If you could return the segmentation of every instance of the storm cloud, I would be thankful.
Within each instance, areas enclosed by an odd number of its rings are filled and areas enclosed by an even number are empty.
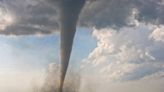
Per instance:
[[[79,27],[88,27],[105,28],[109,27],[114,28],[120,28],[126,26],[135,26],[137,20],[137,22],[141,22],[147,24],[163,25],[164,21],[164,16],[163,18],[164,10],[164,1],[162,0],[87,0],[87,2],[80,16],[78,24]],[[37,33],[44,34],[48,34],[56,32],[59,28],[58,13],[58,9],[56,1],[59,1],[57,0],[6,0],[1,0],[0,3],[0,17],[1,15],[0,24],[0,33],[8,35],[8,34],[12,35],[13,34],[20,35],[39,34]],[[11,18],[10,21],[12,20],[12,23],[8,23],[8,18],[4,18],[4,16],[7,16]]]

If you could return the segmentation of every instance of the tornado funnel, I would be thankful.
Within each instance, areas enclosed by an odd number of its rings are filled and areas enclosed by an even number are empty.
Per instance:
[[[61,44],[60,42],[61,48],[61,74],[60,79],[59,92],[62,92],[64,82],[66,73],[67,71],[67,69],[69,62],[72,49],[73,39],[74,41],[74,36],[76,31],[76,27],[79,15],[81,10],[85,3],[85,0],[61,0],[59,4],[60,20],[61,34],[60,32],[61,38]]]

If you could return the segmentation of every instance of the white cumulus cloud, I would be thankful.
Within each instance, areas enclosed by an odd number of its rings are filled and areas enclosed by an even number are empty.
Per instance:
[[[159,76],[160,75],[162,75],[161,72],[164,71],[164,59],[162,55],[164,54],[164,46],[163,48],[164,43],[160,40],[164,39],[162,37],[162,31],[158,29],[156,29],[156,27],[152,25],[146,25],[141,23],[138,27],[134,28],[130,28],[128,27],[122,28],[119,30],[115,30],[108,28],[98,30],[96,29],[93,30],[93,36],[97,41],[97,47],[91,52],[87,58],[83,60],[83,62],[81,66],[83,72],[88,74],[89,73],[98,75],[99,77],[109,81],[116,81],[114,80],[126,81],[142,79],[146,77],[156,75],[160,72]],[[157,42],[151,39],[152,38],[161,42]]]
[[[156,41],[160,41],[164,42],[164,26],[159,26],[161,27],[158,27],[154,30],[150,36],[150,38],[152,38]]]

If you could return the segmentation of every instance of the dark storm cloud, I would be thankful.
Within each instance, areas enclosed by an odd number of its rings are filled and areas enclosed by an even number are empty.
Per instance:
[[[128,19],[132,14],[132,13],[135,8],[138,12],[138,13],[135,17],[138,21],[142,22],[151,23],[163,24],[164,23],[164,19],[163,15],[164,13],[164,4],[162,4],[164,1],[162,0],[99,0],[86,4],[86,6],[81,16],[80,23],[81,24],[84,26],[95,26],[100,28],[105,27],[110,27],[115,26],[117,27],[128,26]]]
[[[79,26],[90,27],[102,28],[107,27],[120,27],[127,26],[129,25],[128,21],[129,22],[128,18],[132,16],[132,12],[135,8],[138,12],[135,17],[138,21],[147,23],[162,24],[164,23],[164,16],[163,18],[164,12],[164,5],[163,0],[86,0],[88,1],[85,5],[84,9],[80,15]],[[51,33],[58,29],[59,28],[58,17],[58,13],[56,10],[56,1],[60,1],[58,0],[2,0],[0,1],[1,5],[5,5],[5,9],[6,8],[16,17],[14,21],[16,22],[12,25],[7,27],[7,29],[2,31],[8,31],[6,32],[0,32],[2,33],[8,34],[12,34],[10,33],[22,35],[20,34],[33,34],[37,32],[27,31],[26,29],[36,29],[42,31],[39,33]],[[7,30],[13,28],[14,25],[14,30]],[[22,28],[23,25],[25,29]],[[43,31],[48,31],[46,32],[41,32]],[[22,31],[20,30],[24,31],[26,32],[21,32]],[[14,32],[9,32],[9,31],[13,31]]]
[[[138,19],[138,20],[148,22],[152,23],[150,22],[155,22],[159,24],[163,24],[164,22],[164,16],[163,18],[164,10],[164,4],[162,4],[164,1],[162,0],[133,0],[133,5],[134,3],[135,8],[137,8],[139,12]]]
[[[39,1],[29,0],[6,0],[2,2],[4,4],[3,8],[7,10],[11,13],[11,17],[14,17],[13,22],[14,20],[14,23],[6,27],[5,30],[1,31],[0,33],[3,34],[11,34],[22,35],[26,35],[40,33],[46,34],[51,33],[55,30],[57,30],[59,26],[58,25],[56,10],[52,7],[51,7],[46,3],[44,3],[38,0]]]
[[[39,27],[39,28],[31,26],[24,25],[20,26],[22,25],[14,25],[9,27],[8,27],[4,30],[6,31],[0,31],[0,34],[10,35],[14,35],[12,34],[17,35],[24,35],[39,34],[49,34],[53,32],[51,30],[47,30],[46,27],[44,31],[44,28]]]
[[[80,23],[81,25],[86,26],[94,26],[102,28],[103,27],[107,27],[115,25],[120,26],[126,25],[126,20],[129,15],[130,15],[132,6],[129,1],[131,0],[98,0],[96,1],[91,2],[85,5],[87,6],[85,7],[83,12],[81,16]]]

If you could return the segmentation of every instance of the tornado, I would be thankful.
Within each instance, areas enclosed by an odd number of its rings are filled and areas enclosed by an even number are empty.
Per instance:
[[[60,35],[61,39],[60,37],[61,43],[60,41],[61,59],[61,72],[60,79],[59,92],[62,92],[64,82],[68,66],[71,54],[72,48],[74,37],[76,31],[76,27],[79,15],[85,3],[85,0],[61,0],[59,3],[59,9],[60,25],[61,31]]]

